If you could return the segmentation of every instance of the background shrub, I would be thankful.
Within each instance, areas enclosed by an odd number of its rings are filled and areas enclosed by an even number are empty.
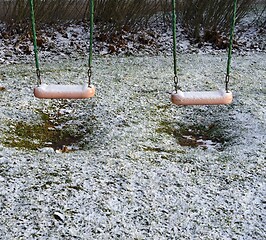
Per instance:
[[[109,30],[125,26],[129,26],[132,28],[138,28],[147,24],[150,18],[152,17],[162,9],[162,0],[152,0],[154,1],[146,0],[95,0],[95,22],[101,22],[103,27]],[[52,23],[57,21],[78,20],[89,19],[89,9],[90,0],[35,0],[35,7],[36,21],[44,23]],[[28,0],[12,0],[8,1],[0,1],[0,20],[10,23],[14,22],[19,23],[24,22],[29,19],[29,5]]]
[[[108,30],[113,29],[120,28],[125,26],[132,29],[138,29],[144,26],[146,26],[150,19],[157,14],[160,10],[162,5],[160,0],[156,0],[152,1],[148,0],[98,0],[95,7],[96,11],[95,14],[96,20],[100,21],[106,26]]]
[[[259,26],[265,29],[266,27],[266,0],[259,0],[261,1],[257,1],[257,3],[253,5],[253,13],[255,17],[254,19],[254,23]]]
[[[178,15],[181,22],[187,31],[189,35],[198,41],[207,41],[212,38],[219,33],[227,31],[229,28],[231,23],[231,19],[233,12],[233,4],[234,4],[232,0],[179,0],[177,6]],[[247,13],[251,11],[253,5],[256,0],[238,0],[237,17],[237,21],[243,18]]]
[[[88,1],[80,0],[34,0],[36,18],[39,22],[48,23],[60,20],[64,21],[67,20],[77,20],[82,18],[87,10]],[[0,1],[0,20],[10,23],[13,22],[19,23],[24,22],[29,18],[29,0],[8,0],[6,1]]]
[[[111,33],[111,32],[125,27],[129,30],[137,30],[146,26],[149,21],[158,19],[154,16],[163,16],[164,21],[169,24],[171,19],[171,0],[95,0],[95,21],[100,30]],[[176,0],[177,4],[177,12],[179,19],[189,36],[199,41],[211,41],[221,33],[225,32],[229,29],[233,8],[233,0]],[[57,21],[80,20],[84,20],[88,21],[89,15],[89,0],[35,0],[35,6],[36,18],[38,22],[37,26],[41,23],[52,23]],[[30,17],[28,0],[6,0],[0,2],[0,21],[5,21],[9,23],[19,23],[28,22]],[[266,0],[238,0],[237,22],[252,10],[255,16],[253,22],[265,28],[265,12]]]

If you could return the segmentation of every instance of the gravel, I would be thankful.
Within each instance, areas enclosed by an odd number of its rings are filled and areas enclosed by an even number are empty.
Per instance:
[[[93,63],[93,80],[97,93],[93,99],[83,100],[41,100],[34,98],[32,90],[36,82],[33,64],[24,63],[0,65],[0,104],[1,108],[0,117],[0,239],[162,239],[231,239],[260,240],[266,238],[265,225],[265,95],[266,57],[264,52],[247,52],[243,54],[234,54],[230,87],[234,95],[233,104],[226,106],[210,106],[178,107],[171,104],[168,92],[173,90],[172,58],[167,55],[130,57],[96,56]],[[227,57],[224,51],[208,53],[182,53],[178,57],[180,84],[184,90],[205,90],[223,87],[223,83]],[[78,84],[86,81],[86,59],[81,58],[51,59],[41,65],[43,81],[47,83],[69,83]]]

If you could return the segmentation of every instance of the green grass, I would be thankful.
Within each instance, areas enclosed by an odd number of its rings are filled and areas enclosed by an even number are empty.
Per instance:
[[[81,147],[79,142],[82,140],[84,133],[83,131],[79,131],[69,128],[65,125],[64,120],[58,121],[54,121],[50,115],[40,112],[39,113],[41,116],[42,122],[37,124],[33,123],[29,123],[21,121],[15,122],[11,120],[8,124],[11,131],[5,133],[4,145],[8,147],[25,149],[32,150],[36,150],[45,147],[50,147],[56,150],[61,150],[65,147],[69,146],[77,148],[77,149]],[[61,128],[56,128],[59,126],[64,126]]]

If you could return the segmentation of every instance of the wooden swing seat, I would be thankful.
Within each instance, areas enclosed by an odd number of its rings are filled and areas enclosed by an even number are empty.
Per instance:
[[[50,85],[42,84],[34,88],[34,96],[38,98],[47,99],[81,99],[90,98],[94,96],[95,94],[95,87],[93,86],[88,86],[88,84],[80,85],[54,85],[56,84]]]
[[[171,102],[177,105],[212,105],[229,104],[231,103],[233,98],[232,93],[233,92],[228,91],[227,93],[225,90],[209,91],[208,91],[183,92],[179,90],[176,92],[171,94]]]

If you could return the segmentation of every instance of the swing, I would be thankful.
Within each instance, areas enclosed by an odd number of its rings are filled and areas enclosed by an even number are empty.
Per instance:
[[[211,105],[230,104],[232,101],[232,93],[230,92],[226,92],[225,90],[209,91],[196,91],[184,92],[180,90],[179,89],[176,93],[172,93],[171,96],[171,102],[177,105]]]
[[[38,82],[37,86],[34,89],[34,96],[41,99],[81,99],[90,98],[95,95],[95,87],[91,83],[91,77],[92,73],[91,69],[92,61],[92,51],[93,29],[94,5],[94,0],[90,0],[90,45],[89,50],[88,73],[88,83],[84,83],[83,85],[68,85],[50,84],[52,85],[43,84],[41,80],[37,45],[37,37],[35,23],[34,4],[34,0],[29,0],[30,4],[33,40],[35,59],[36,70]]]
[[[176,44],[176,4],[175,0],[172,0],[172,15],[173,25],[172,23],[173,29],[173,48],[174,70],[174,77],[175,91],[171,95],[171,102],[176,105],[212,105],[231,104],[233,97],[232,92],[228,89],[230,70],[232,53],[233,39],[233,33],[234,31],[236,18],[237,0],[234,0],[234,7],[233,12],[232,23],[230,33],[230,38],[228,54],[227,69],[225,81],[225,90],[207,91],[181,91],[179,87],[178,88],[177,66],[176,49],[177,51]]]

